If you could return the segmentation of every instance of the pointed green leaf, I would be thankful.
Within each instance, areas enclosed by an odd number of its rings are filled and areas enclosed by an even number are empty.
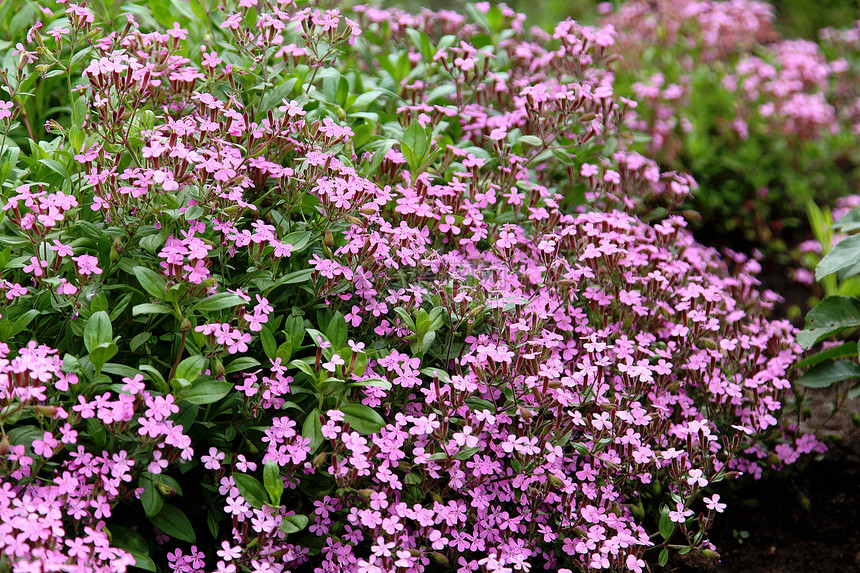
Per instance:
[[[860,262],[860,235],[854,235],[844,239],[835,245],[825,256],[819,263],[816,269],[816,280],[820,280],[829,275]]]
[[[314,408],[306,417],[302,428],[302,437],[310,440],[310,452],[314,454],[324,440],[321,430],[321,425],[318,408]]]
[[[659,522],[659,531],[664,540],[669,540],[672,536],[675,530],[676,524],[671,519],[669,515],[669,509],[667,506],[663,506]]]
[[[200,374],[206,363],[206,358],[199,355],[195,355],[182,360],[177,367],[175,374],[175,378],[183,378],[192,383]]]
[[[268,494],[272,505],[276,506],[280,506],[282,493],[284,489],[284,484],[280,475],[279,466],[275,462],[270,460],[264,464],[264,486]]]
[[[92,353],[95,348],[102,344],[106,344],[112,342],[112,329],[109,317],[107,313],[102,310],[92,314],[87,323],[83,331],[84,344],[88,352]]]
[[[163,300],[165,296],[167,288],[167,284],[166,279],[154,271],[150,269],[140,266],[136,266],[133,270],[136,277],[141,285],[148,294],[154,298]]]
[[[149,517],[156,515],[160,512],[164,504],[164,498],[153,481],[144,475],[139,478],[139,486],[143,488],[140,499],[146,515]]]
[[[277,354],[277,344],[271,331],[267,325],[262,325],[262,328],[259,333],[262,347],[267,358],[274,359]]]
[[[282,520],[280,527],[281,531],[287,534],[294,533],[301,531],[306,527],[309,521],[307,516],[298,514],[300,515],[295,515],[285,516]]]
[[[169,314],[173,312],[172,308],[166,305],[160,304],[145,303],[136,305],[132,309],[132,315],[136,316],[144,314]]]
[[[372,434],[378,432],[381,428],[385,426],[385,421],[377,412],[368,406],[361,404],[354,403],[343,405],[339,408],[344,414],[345,421],[349,422],[351,427],[358,432],[362,434]]]
[[[149,517],[150,522],[156,527],[168,536],[190,543],[196,543],[196,537],[195,532],[188,517],[178,508],[170,504],[165,503],[158,514]]]
[[[193,305],[190,310],[193,311],[201,311],[205,312],[221,310],[245,304],[245,300],[237,295],[229,293],[218,293]]]
[[[178,400],[188,402],[192,404],[203,405],[213,403],[218,401],[225,397],[235,387],[231,383],[214,379],[210,377],[206,377],[197,380],[196,382],[188,387],[181,390],[177,395]]]
[[[268,494],[264,488],[257,479],[249,475],[241,473],[233,473],[232,476],[234,481],[242,496],[248,504],[255,508],[260,508],[268,502]]]
[[[806,330],[799,332],[797,338],[798,343],[807,348],[813,345],[820,340],[842,328],[851,328],[860,326],[860,302],[857,298],[845,296],[829,296],[807,314],[805,326]]]
[[[852,341],[840,345],[817,353],[795,364],[793,368],[802,368],[814,366],[825,361],[858,356],[858,343]]]
[[[860,377],[860,367],[857,363],[846,360],[840,360],[817,365],[812,368],[805,374],[796,380],[796,384],[802,386],[812,388],[826,388],[837,382]]]
[[[348,338],[348,328],[343,314],[339,311],[335,313],[326,329],[326,336],[334,348],[339,348],[345,346]]]

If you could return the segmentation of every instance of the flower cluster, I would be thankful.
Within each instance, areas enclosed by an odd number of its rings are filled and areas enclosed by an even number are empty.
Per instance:
[[[743,472],[757,477],[822,447],[779,420],[797,350],[790,324],[765,318],[779,296],[759,289],[757,260],[701,246],[674,211],[697,188],[693,178],[638,151],[629,124],[643,108],[615,89],[615,28],[562,22],[551,32],[525,32],[522,16],[502,5],[477,4],[468,18],[446,11],[415,16],[396,10],[302,8],[286,2],[240,0],[208,13],[193,3],[180,23],[151,7],[164,29],[130,15],[117,25],[74,3],[43,14],[23,49],[21,69],[61,76],[74,61],[83,80],[67,94],[75,103],[27,168],[11,172],[1,223],[4,311],[0,324],[0,439],[9,532],[2,551],[17,568],[123,571],[129,564],[175,571],[416,572],[441,564],[462,573],[528,571],[536,567],[644,571],[644,552],[679,547],[710,552],[707,531],[724,506],[710,487]],[[28,97],[6,82],[9,97]]]
[[[738,228],[759,244],[772,245],[785,227],[797,227],[808,202],[829,203],[856,187],[857,97],[856,42],[850,31],[824,30],[822,43],[783,39],[774,31],[772,7],[754,0],[721,2],[712,1],[675,0],[655,2],[629,1],[605,19],[616,28],[626,61],[617,78],[622,92],[636,98],[641,104],[630,117],[631,127],[649,134],[648,152],[660,160],[679,169],[691,171],[703,190],[692,203],[710,225],[722,225],[726,231]],[[646,46],[661,46],[660,50],[643,51]],[[780,141],[776,149],[769,142]]]

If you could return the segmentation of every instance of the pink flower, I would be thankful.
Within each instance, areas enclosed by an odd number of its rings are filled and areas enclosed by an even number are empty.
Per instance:
[[[346,364],[345,363],[344,359],[337,354],[332,357],[331,361],[327,362],[322,365],[324,369],[330,372],[335,372],[337,366]]]
[[[24,272],[30,273],[37,277],[41,277],[44,273],[43,268],[45,268],[49,265],[47,261],[40,260],[34,256],[29,258],[30,264],[23,268]]]
[[[221,545],[222,549],[217,551],[217,555],[225,561],[229,561],[240,558],[242,554],[242,548],[239,546],[232,546],[228,541],[224,540]]]
[[[210,447],[208,455],[201,456],[201,461],[203,461],[205,469],[215,470],[219,469],[221,465],[220,461],[225,458],[226,454],[217,450],[218,448]]]
[[[143,380],[144,378],[142,374],[138,374],[133,377],[123,377],[122,380],[125,384],[122,386],[122,390],[128,392],[133,395],[140,394],[144,390],[145,386]]]
[[[86,254],[71,258],[77,263],[78,273],[83,276],[94,274],[100,275],[103,271],[97,265],[99,261],[96,257]]]
[[[11,117],[11,110],[13,106],[13,102],[4,101],[0,101],[0,120],[2,120]]]
[[[54,450],[60,443],[54,438],[52,433],[48,432],[44,432],[42,440],[34,440],[32,444],[33,451],[36,455],[41,456],[47,459],[54,455]]]
[[[720,496],[718,494],[714,494],[711,498],[705,497],[703,500],[709,510],[715,511],[718,513],[722,513],[727,506],[723,503],[719,503]]]
[[[676,503],[676,511],[670,511],[669,514],[670,520],[676,523],[684,523],[687,517],[693,515],[693,511],[685,508],[683,503]]]

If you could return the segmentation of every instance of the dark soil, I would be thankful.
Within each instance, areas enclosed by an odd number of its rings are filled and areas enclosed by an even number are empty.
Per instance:
[[[692,554],[672,559],[665,570],[680,573],[850,573],[860,571],[860,431],[853,431],[841,445],[832,447],[822,460],[811,463],[801,472],[783,476],[774,476],[759,482],[737,482],[734,492],[723,492],[729,507],[711,530],[711,541],[716,544],[721,555],[719,563]]]

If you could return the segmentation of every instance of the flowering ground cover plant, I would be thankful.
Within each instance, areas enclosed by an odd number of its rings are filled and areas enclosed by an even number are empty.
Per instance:
[[[648,550],[664,565],[670,551],[714,553],[706,532],[724,506],[711,484],[789,464],[822,445],[778,420],[798,348],[790,324],[765,318],[777,295],[757,290],[758,262],[732,252],[726,258],[695,242],[674,210],[690,193],[694,182],[629,149],[634,136],[624,127],[634,102],[614,95],[613,30],[562,22],[551,32],[524,32],[523,17],[502,6],[475,5],[467,17],[449,12],[409,15],[400,11],[244,0],[215,7],[193,2],[41,7],[25,1],[2,13],[17,36],[4,55],[0,283],[0,567],[14,571],[123,571],[132,565],[149,571],[415,571],[644,570]],[[52,111],[43,131],[31,102],[63,91],[69,106]]]
[[[796,229],[803,226],[808,202],[831,206],[836,198],[855,192],[858,180],[858,122],[857,24],[846,30],[823,30],[821,43],[783,38],[773,29],[773,7],[760,1],[661,0],[653,3],[637,0],[625,3],[605,20],[618,29],[620,47],[627,63],[619,69],[618,91],[629,94],[640,102],[633,125],[651,136],[645,145],[660,162],[691,172],[701,187],[693,202],[703,217],[702,228],[733,233],[772,251],[786,250],[779,241],[800,242]]]

